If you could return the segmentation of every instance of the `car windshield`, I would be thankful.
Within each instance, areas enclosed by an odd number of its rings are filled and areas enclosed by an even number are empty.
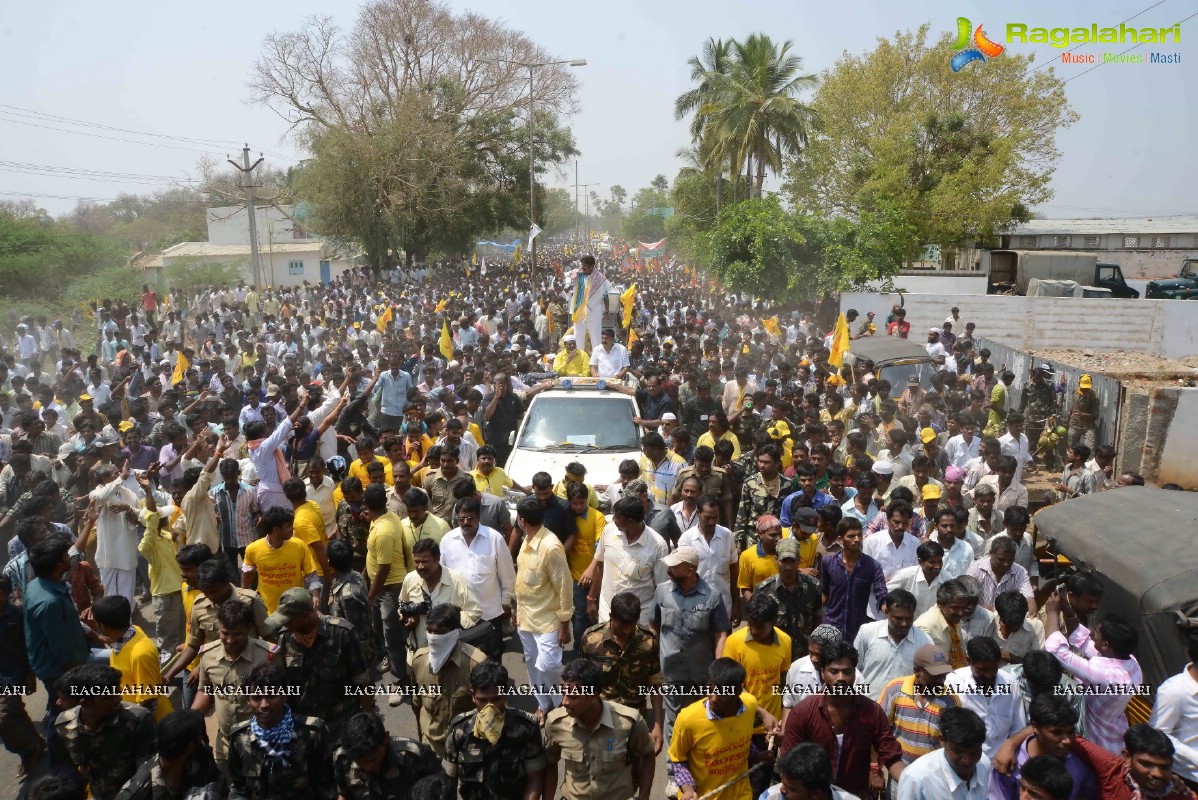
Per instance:
[[[908,378],[914,375],[920,379],[920,385],[925,389],[930,388],[932,375],[934,371],[933,365],[925,363],[912,364],[890,365],[881,368],[878,372],[878,378],[891,382],[891,395],[896,398],[901,396],[907,384]]]
[[[517,446],[529,450],[583,450],[598,449],[621,450],[639,450],[639,443],[631,403],[621,397],[580,397],[568,395],[543,396],[530,408],[523,432]]]

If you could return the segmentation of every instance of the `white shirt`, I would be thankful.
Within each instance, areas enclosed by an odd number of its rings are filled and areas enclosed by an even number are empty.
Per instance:
[[[750,379],[746,381],[743,393],[736,380],[730,380],[724,387],[722,398],[722,402],[723,408],[726,414],[733,414],[737,409],[738,400],[743,404],[743,400],[750,399],[757,391],[757,385]]]
[[[810,655],[793,662],[788,670],[783,691],[783,708],[792,708],[804,699],[813,695],[822,693],[824,686],[822,679],[814,667]],[[854,684],[863,685],[865,681],[859,669],[855,673]]]
[[[590,363],[597,371],[600,378],[613,378],[623,369],[627,368],[630,364],[627,348],[618,343],[613,343],[609,352],[605,350],[600,344],[593,348],[590,355]]]
[[[952,580],[966,573],[976,557],[973,546],[965,539],[958,539],[954,537],[952,547],[945,550],[941,575],[946,580]],[[928,540],[943,545],[938,537],[934,535]]]
[[[939,342],[928,343],[924,346],[930,356],[934,359],[938,357],[942,358],[946,358],[947,352],[943,345]]]
[[[333,479],[329,476],[325,475],[322,482],[317,486],[313,486],[311,480],[305,480],[305,486],[307,499],[317,502],[321,509],[326,531],[336,530],[336,506],[333,501],[335,486]]]
[[[1198,780],[1198,684],[1188,671],[1192,664],[1188,664],[1182,672],[1166,680],[1158,687],[1156,701],[1149,720],[1151,726],[1167,734],[1175,747],[1174,771],[1189,781]]]
[[[904,531],[900,544],[896,547],[888,530],[881,530],[866,537],[863,544],[863,552],[878,561],[887,580],[894,576],[898,571],[906,567],[917,565],[916,551],[920,543],[918,538]]]
[[[983,756],[991,758],[1005,740],[1021,729],[1027,724],[1020,693],[1009,675],[1000,670],[997,675],[993,694],[988,695],[982,692],[973,675],[971,667],[967,666],[955,670],[946,677],[946,687],[951,687],[963,707],[975,711],[986,724],[986,739],[983,745]]]
[[[918,648],[933,642],[927,633],[913,626],[902,641],[896,643],[890,635],[887,619],[867,623],[859,629],[854,643],[859,655],[859,669],[869,687],[870,696],[875,702],[879,700],[887,683],[893,679],[912,674],[914,654]]]
[[[895,800],[986,800],[989,796],[989,787],[992,767],[990,759],[984,755],[975,767],[973,775],[968,782],[961,778],[947,762],[943,748],[939,748],[920,757],[906,766],[900,778]]]
[[[991,474],[979,480],[978,485],[988,484],[994,487],[996,494],[994,509],[1000,514],[1008,508],[1018,505],[1027,508],[1028,504],[1028,491],[1024,485],[1018,482],[1017,478],[1013,479],[1011,484],[1004,490],[999,489],[997,474]]]
[[[945,446],[945,452],[950,464],[964,470],[969,461],[979,457],[980,437],[975,435],[970,442],[966,443],[963,436],[959,434],[948,440]]]
[[[941,571],[930,585],[926,580],[922,567],[918,565],[905,567],[896,572],[887,582],[888,591],[903,589],[913,594],[916,600],[916,616],[920,615],[936,604],[936,593],[939,586],[948,580]]]
[[[698,519],[699,509],[697,505],[688,517],[682,500],[668,507],[679,524],[679,530],[684,532],[689,530],[698,524]]]
[[[1027,436],[1021,433],[1018,442],[1009,432],[998,438],[1002,454],[1014,457],[1017,463],[1013,484],[1020,484],[1024,465],[1033,461]]]
[[[113,569],[131,571],[137,568],[138,547],[139,538],[137,526],[122,512],[112,511],[111,506],[124,503],[134,509],[138,507],[139,497],[116,480],[94,490],[88,495],[102,507],[96,523],[96,566],[102,569]]]
[[[445,534],[440,543],[442,566],[451,569],[465,579],[478,598],[484,619],[492,620],[503,614],[503,606],[510,606],[515,594],[515,569],[510,550],[504,537],[493,529],[480,525],[472,542],[468,546],[460,527],[454,529]]]
[[[661,561],[670,551],[663,538],[647,525],[636,542],[630,544],[625,535],[612,523],[608,523],[596,545],[594,560],[604,564],[599,603],[598,620],[605,623],[609,616],[611,598],[620,593],[627,591],[636,595],[641,603],[640,624],[649,625],[653,618],[654,604],[654,595],[657,584],[667,580],[666,567]]]
[[[678,542],[678,547],[689,546],[695,548],[700,555],[699,574],[708,584],[720,591],[730,612],[736,607],[732,605],[730,565],[738,563],[740,554],[735,544],[730,530],[717,524],[710,544],[697,526],[692,528],[681,535]]]

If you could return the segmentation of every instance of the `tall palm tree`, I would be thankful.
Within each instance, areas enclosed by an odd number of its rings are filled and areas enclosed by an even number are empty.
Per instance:
[[[816,75],[802,74],[802,58],[789,54],[793,43],[787,40],[780,48],[768,35],[754,34],[743,42],[733,42],[729,68],[721,72],[710,70],[704,73],[699,94],[703,101],[696,110],[696,121],[700,120],[703,138],[712,137],[703,149],[713,165],[731,164],[733,176],[745,171],[754,177],[756,195],[761,197],[766,171],[782,171],[784,158],[798,153],[806,144],[809,131],[814,123],[814,112],[796,96],[817,85]],[[682,105],[680,96],[676,109]]]
[[[692,113],[697,112],[709,102],[712,85],[712,75],[727,75],[731,67],[730,57],[734,42],[711,37],[704,45],[700,55],[689,59],[688,63],[691,67],[691,78],[697,85],[680,96],[675,101],[675,117],[680,120]],[[696,113],[690,128],[692,139],[696,141],[702,136],[705,119],[701,114]]]

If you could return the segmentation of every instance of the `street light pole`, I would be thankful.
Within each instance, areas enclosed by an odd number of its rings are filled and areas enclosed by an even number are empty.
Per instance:
[[[503,59],[478,58],[478,63],[488,64],[503,63],[529,69],[529,97],[527,126],[528,130],[529,164],[530,231],[535,222],[535,164],[534,123],[533,119],[535,95],[534,89],[535,69],[540,67],[562,65],[577,67],[586,65],[586,59],[575,59],[550,62],[525,62]],[[529,251],[530,264],[529,274],[530,280],[535,272],[537,260],[536,242],[534,237],[530,242]]]

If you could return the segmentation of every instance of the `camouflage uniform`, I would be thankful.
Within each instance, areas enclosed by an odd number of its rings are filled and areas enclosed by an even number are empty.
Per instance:
[[[244,697],[219,692],[240,686],[242,681],[254,667],[270,662],[273,646],[252,637],[236,660],[229,660],[220,641],[211,642],[202,648],[198,668],[198,690],[210,693],[214,700],[217,729],[217,735],[213,748],[217,764],[223,769],[228,760],[228,743],[231,730],[235,725],[250,718],[251,713]]]
[[[411,680],[418,686],[437,686],[440,694],[413,695],[413,709],[417,713],[422,742],[430,746],[440,759],[445,757],[445,743],[451,722],[457,715],[468,712],[473,706],[469,685],[469,676],[473,668],[485,662],[487,657],[483,651],[464,643],[459,643],[437,675],[432,674],[429,662],[429,650],[427,646],[417,650],[413,656],[411,666]]]
[[[329,616],[320,616],[314,643],[310,648],[299,645],[291,631],[285,630],[280,634],[278,650],[271,661],[283,665],[291,684],[302,686],[302,693],[292,708],[298,714],[320,714],[331,736],[338,737],[341,726],[348,718],[362,709],[360,698],[346,691],[346,687],[354,686],[367,687],[370,683],[360,641],[351,624],[343,619]]]
[[[290,743],[289,766],[283,767],[268,761],[261,747],[257,744],[249,720],[235,725],[230,735],[229,768],[231,779],[229,800],[332,800],[337,794],[332,772],[329,768],[331,756],[327,730],[323,722],[318,718],[296,714],[293,709],[294,735]]]
[[[782,503],[786,496],[787,482],[779,473],[776,479],[778,483],[778,492],[776,496],[771,494],[767,488],[761,474],[757,473],[745,481],[741,498],[734,532],[738,551],[742,552],[749,547],[757,545],[758,539],[756,524],[761,516],[770,515],[781,517]]]
[[[612,636],[609,623],[601,623],[586,629],[582,639],[582,656],[594,661],[602,668],[604,675],[602,697],[645,713],[648,706],[647,695],[642,694],[640,687],[660,687],[664,681],[660,666],[658,636],[647,626],[639,625],[632,635],[627,647],[622,649]]]
[[[342,577],[335,577],[331,583],[329,614],[345,620],[352,625],[361,643],[363,657],[365,661],[371,683],[377,682],[380,677],[378,667],[381,657],[382,649],[373,624],[366,580],[359,572],[351,571]]]
[[[222,778],[210,752],[200,747],[188,759],[184,767],[183,786],[180,793],[172,789],[164,777],[156,755],[145,761],[117,795],[117,800],[176,800],[181,797],[190,797],[192,793],[203,792],[203,797],[220,798],[223,794],[224,788]]]
[[[353,549],[353,570],[360,572],[365,569],[370,522],[360,516],[356,519],[349,503],[343,500],[338,505],[335,518],[337,530],[342,539],[349,543]]]
[[[463,800],[522,800],[528,773],[545,770],[546,762],[540,727],[530,716],[507,706],[501,737],[496,745],[475,736],[473,732],[477,710],[458,715],[452,722],[446,744],[446,756],[443,763],[446,774],[458,781],[459,794]]]
[[[103,722],[98,730],[92,732],[83,723],[81,705],[60,714],[55,723],[56,745],[65,749],[65,754],[89,783],[91,796],[97,800],[113,800],[124,784],[137,772],[138,765],[156,754],[156,729],[151,711],[135,704],[123,702],[116,713]]]
[[[794,590],[787,589],[782,585],[780,576],[776,574],[756,584],[753,594],[763,593],[770,595],[778,601],[779,609],[775,625],[791,637],[792,645],[792,659],[802,658],[807,655],[808,636],[817,623],[817,619],[823,615],[823,601],[819,581],[800,573]]]
[[[1046,425],[1045,419],[1057,414],[1056,396],[1053,384],[1046,380],[1038,382],[1030,379],[1024,387],[1021,402],[1021,409],[1025,415],[1025,432],[1028,438],[1029,445],[1033,452],[1037,449],[1039,439]],[[1054,453],[1050,451],[1046,456],[1046,466],[1051,466]]]
[[[402,737],[391,737],[386,755],[378,773],[369,773],[360,767],[344,748],[337,748],[333,756],[336,787],[340,796],[346,800],[405,800],[412,785],[423,777],[443,774],[440,761],[428,746]]]

